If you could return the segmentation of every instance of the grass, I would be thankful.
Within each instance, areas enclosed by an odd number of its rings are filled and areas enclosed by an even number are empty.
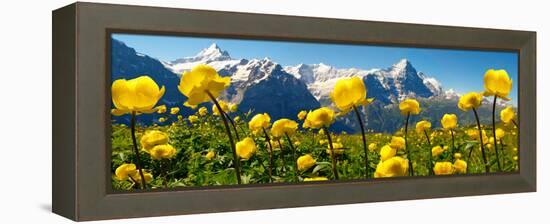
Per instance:
[[[177,154],[173,159],[163,161],[153,160],[145,151],[141,151],[143,168],[153,174],[154,178],[149,184],[150,188],[168,188],[190,186],[237,185],[233,163],[232,152],[220,117],[208,114],[192,124],[186,119],[167,124],[137,127],[136,135],[138,142],[146,130],[159,130],[167,133],[170,139],[169,143],[177,149]],[[296,161],[292,156],[292,152],[286,139],[281,139],[282,149],[275,141],[274,146],[274,161],[273,176],[274,182],[294,182],[309,177],[326,177],[333,180],[330,156],[327,151],[326,135],[320,135],[317,130],[301,130],[291,137],[297,150],[296,157],[310,153],[317,161],[316,165],[308,170],[299,173],[299,178],[295,176],[294,165]],[[408,136],[415,176],[429,176],[431,148],[436,145],[448,146],[447,150],[439,156],[433,158],[433,162],[447,161],[455,162],[451,151],[451,136],[449,131],[437,130],[429,130],[432,146],[428,145],[425,136],[414,132],[414,128],[408,132]],[[269,155],[264,137],[252,135],[245,122],[250,114],[240,114],[241,121],[235,123],[241,139],[247,136],[253,137],[259,150],[252,158],[246,161],[241,161],[242,177],[242,184],[269,183],[268,169],[269,165]],[[332,140],[344,144],[345,152],[337,157],[338,163],[337,168],[340,180],[365,179],[364,155],[361,134],[332,134]],[[462,153],[462,159],[468,162],[468,173],[472,174],[485,172],[478,141],[469,137],[464,131],[477,128],[473,125],[461,127],[455,130],[456,153]],[[111,169],[113,174],[120,164],[135,161],[132,146],[130,128],[122,124],[112,124],[112,158]],[[517,156],[517,131],[516,127],[497,125],[505,130],[506,134],[499,149],[503,172],[518,171]],[[394,133],[377,133],[367,130],[367,144],[376,143],[379,149],[369,152],[369,178],[373,178],[380,156],[378,150],[383,146],[389,143],[392,136],[403,136],[402,129]],[[130,181],[120,181],[112,178],[113,189],[129,190],[137,187]],[[494,146],[490,148],[486,146],[491,172],[497,172],[497,167]],[[492,135],[491,126],[487,125],[483,126],[489,139]],[[216,156],[209,161],[205,156],[210,151],[216,152]],[[468,153],[473,148],[472,155],[468,161]],[[397,155],[404,155],[404,150],[399,150]],[[166,114],[166,116],[178,116]]]

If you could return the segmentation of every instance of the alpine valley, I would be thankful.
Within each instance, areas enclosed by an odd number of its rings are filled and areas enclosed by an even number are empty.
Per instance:
[[[180,107],[182,115],[186,116],[196,112],[182,105],[186,100],[177,88],[181,74],[199,64],[207,64],[216,69],[220,75],[231,77],[231,85],[221,97],[225,101],[238,104],[239,112],[268,113],[273,121],[280,118],[296,119],[296,115],[302,110],[311,110],[323,106],[332,107],[329,95],[338,79],[356,76],[362,78],[368,91],[366,97],[376,99],[373,103],[361,109],[367,129],[375,131],[394,132],[403,125],[403,117],[399,114],[398,103],[405,98],[415,98],[420,102],[423,112],[418,116],[412,116],[412,122],[422,119],[430,120],[435,127],[439,127],[441,117],[446,113],[456,113],[462,125],[473,125],[474,119],[473,114],[460,111],[456,105],[460,95],[451,89],[444,90],[442,84],[434,78],[417,70],[409,60],[403,59],[386,68],[365,70],[354,68],[338,68],[323,63],[315,64],[282,65],[268,58],[258,59],[240,59],[232,58],[229,52],[223,50],[215,43],[192,56],[185,57],[169,62],[161,61],[151,56],[142,54],[120,41],[112,39],[112,80],[122,78],[130,79],[143,75],[150,75],[158,84],[166,86],[166,93],[158,104],[164,104],[168,107]],[[359,132],[359,128],[354,116],[350,113],[339,119],[332,127],[333,131],[353,133]],[[158,121],[158,117],[166,117],[166,115],[152,114],[140,116],[138,122],[147,125]],[[479,111],[482,122],[489,122],[491,118],[489,102],[485,102]],[[116,123],[129,123],[129,116],[113,117]],[[498,110],[503,109],[504,104],[500,104]],[[171,116],[169,120],[174,120],[176,116]],[[210,110],[211,104],[206,105]]]

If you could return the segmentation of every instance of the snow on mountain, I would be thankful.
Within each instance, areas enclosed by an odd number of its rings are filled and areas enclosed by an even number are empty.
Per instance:
[[[222,69],[226,67],[230,67],[235,65],[241,63],[241,60],[236,60],[232,59],[228,52],[223,50],[215,43],[214,43],[208,47],[202,50],[196,55],[191,57],[186,57],[169,62],[163,62],[164,65],[170,70],[180,76],[183,72],[191,69],[195,66],[199,64],[207,64],[218,70]]]
[[[337,80],[356,76],[363,79],[367,87],[369,97],[374,97],[386,103],[394,103],[407,97],[429,97],[442,94],[442,86],[435,78],[429,77],[423,73],[416,70],[408,60],[402,59],[397,63],[386,69],[377,69],[365,70],[354,68],[339,69],[322,63],[310,65],[301,64],[294,66],[286,66],[285,70],[308,85],[310,91],[319,101],[326,101]]]

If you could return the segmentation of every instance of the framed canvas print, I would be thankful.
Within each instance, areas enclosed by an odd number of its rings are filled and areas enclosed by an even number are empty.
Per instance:
[[[536,191],[536,36],[533,32],[283,16],[84,3],[76,3],[53,11],[53,212],[74,220],[89,220],[306,206]]]

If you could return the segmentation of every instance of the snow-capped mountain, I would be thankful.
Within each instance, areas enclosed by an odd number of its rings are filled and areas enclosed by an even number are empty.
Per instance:
[[[217,70],[220,70],[228,66],[230,67],[235,65],[241,63],[241,60],[236,60],[232,59],[228,52],[223,50],[215,43],[202,50],[194,56],[190,57],[186,57],[169,62],[163,62],[166,68],[179,75],[180,77],[183,72],[191,69],[195,66],[199,64],[207,64],[213,67]]]
[[[402,119],[396,106],[399,101],[407,97],[414,97],[420,100],[424,111],[431,111],[422,117],[437,123],[443,113],[460,113],[456,105],[460,95],[452,89],[444,91],[440,82],[424,73],[417,71],[410,61],[403,59],[387,68],[366,70],[354,68],[338,68],[325,64],[300,64],[293,66],[284,66],[269,58],[257,59],[233,59],[228,52],[221,49],[217,44],[213,44],[191,57],[185,57],[169,62],[165,62],[137,52],[120,41],[113,39],[112,50],[112,78],[132,78],[142,75],[149,75],[160,85],[166,86],[166,92],[160,103],[169,106],[179,106],[183,116],[191,114],[192,110],[181,105],[186,99],[177,89],[181,74],[199,64],[208,64],[217,70],[220,75],[231,77],[231,84],[221,96],[224,100],[239,104],[239,110],[245,112],[251,110],[255,113],[269,113],[273,119],[285,118],[295,118],[298,111],[315,109],[321,106],[331,106],[329,94],[338,79],[356,76],[362,78],[368,90],[367,97],[375,97],[375,103],[367,107],[361,108],[367,128],[382,131],[393,131],[400,127]],[[359,130],[354,117],[349,114],[331,126],[334,131],[347,131],[351,133]],[[148,124],[158,121],[159,114],[141,116],[141,122]],[[461,113],[464,122],[471,121],[469,113]],[[117,122],[127,123],[126,117],[114,117]],[[484,109],[479,112],[484,120],[487,113]],[[484,102],[484,107],[488,107],[488,103]]]
[[[319,101],[323,102],[328,100],[329,94],[338,79],[356,76],[363,79],[367,87],[369,97],[373,97],[385,103],[395,103],[407,97],[422,97],[426,98],[442,94],[443,91],[441,85],[435,78],[429,77],[423,73],[417,71],[407,59],[402,59],[397,63],[386,69],[378,69],[364,70],[353,68],[339,69],[322,63],[310,65],[301,64],[294,66],[286,66],[284,70],[293,75],[307,84],[310,91]]]

